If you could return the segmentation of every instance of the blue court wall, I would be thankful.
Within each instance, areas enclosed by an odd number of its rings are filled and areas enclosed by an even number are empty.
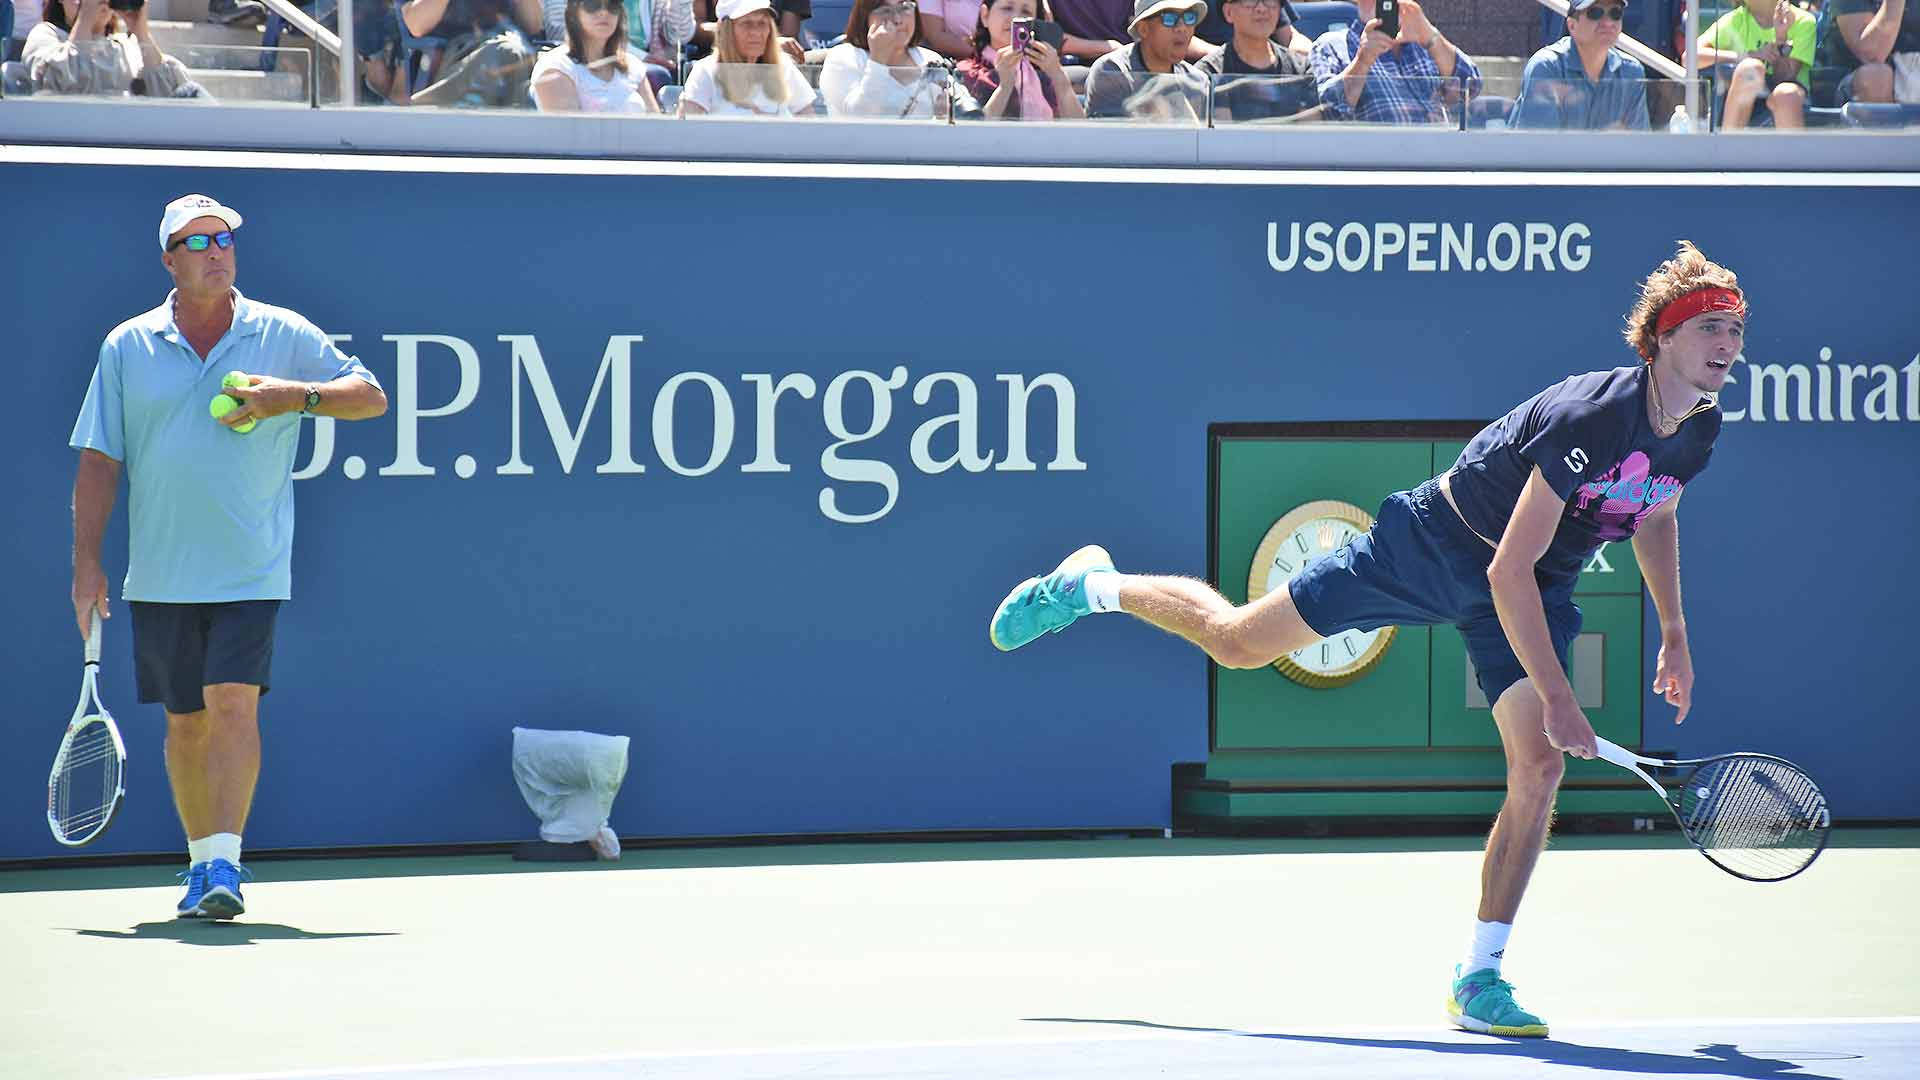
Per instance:
[[[1753,746],[1795,757],[1825,780],[1842,818],[1920,818],[1920,795],[1901,764],[1912,751],[1920,369],[1906,245],[1876,241],[1823,260],[1824,238],[1920,236],[1920,198],[1912,187],[1602,184],[1240,182],[1196,176],[1015,181],[950,170],[902,170],[893,178],[548,173],[8,165],[0,173],[8,206],[46,208],[42,227],[23,227],[3,270],[7,486],[4,759],[0,764],[0,858],[54,854],[41,820],[44,769],[74,699],[79,650],[69,614],[71,428],[104,333],[167,293],[153,238],[159,207],[183,191],[208,191],[243,211],[238,283],[249,296],[295,308],[346,342],[386,384],[394,408],[374,422],[313,424],[301,450],[294,599],[283,612],[250,847],[490,841],[531,837],[535,826],[509,776],[511,727],[580,728],[632,736],[632,765],[612,823],[625,836],[1164,825],[1171,764],[1206,756],[1205,662],[1199,653],[1128,619],[1099,619],[1010,655],[989,646],[985,620],[1007,587],[1084,542],[1103,542],[1125,569],[1204,574],[1208,422],[1488,418],[1567,373],[1634,362],[1618,333],[1640,278],[1687,236],[1740,273],[1756,309],[1717,454],[1682,509],[1684,586],[1699,681],[1695,714],[1680,730],[1648,699],[1649,741],[1687,753]],[[129,807],[98,851],[172,851],[179,841],[164,776],[159,707],[135,704],[124,605],[109,626],[104,686],[132,750]],[[106,554],[115,589],[125,568],[124,495]]]

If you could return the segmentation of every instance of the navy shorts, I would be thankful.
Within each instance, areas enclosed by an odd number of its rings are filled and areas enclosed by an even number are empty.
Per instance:
[[[129,602],[133,620],[135,671],[139,702],[160,702],[169,713],[185,714],[204,710],[203,686],[234,682],[259,686],[264,695],[268,690],[279,599],[217,603],[191,604],[144,602]]]
[[[1307,566],[1289,582],[1294,605],[1309,627],[1326,636],[1350,629],[1370,630],[1389,625],[1454,625],[1459,631],[1489,704],[1526,675],[1500,624],[1485,574],[1494,550],[1464,524],[1440,491],[1437,480],[1430,480],[1415,489],[1392,494],[1382,504],[1370,532]],[[1562,669],[1566,669],[1570,645],[1581,629],[1582,615],[1571,596],[1577,578],[1539,577],[1549,631]]]

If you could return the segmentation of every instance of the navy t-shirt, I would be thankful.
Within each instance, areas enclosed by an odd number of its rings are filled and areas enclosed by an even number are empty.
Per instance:
[[[1652,510],[1672,498],[1707,465],[1722,422],[1718,408],[1710,408],[1688,418],[1672,437],[1657,437],[1647,414],[1648,365],[1572,376],[1534,396],[1480,432],[1458,458],[1449,487],[1465,521],[1485,538],[1499,541],[1535,466],[1567,507],[1550,546],[1537,565],[1541,573],[1575,576],[1602,543],[1628,539]]]

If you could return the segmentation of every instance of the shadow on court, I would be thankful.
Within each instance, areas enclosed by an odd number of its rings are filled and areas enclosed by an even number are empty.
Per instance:
[[[1691,1055],[1577,1044],[1548,1039],[1478,1037],[1486,1041],[1451,1042],[1408,1039],[1305,1035],[1170,1025],[1134,1020],[1049,1017],[1025,1018],[1042,1023],[1094,1024],[1179,1032],[1214,1034],[1337,1047],[1428,1052],[1465,1059],[1531,1060],[1543,1064],[1621,1073],[1633,1076],[1709,1076],[1761,1080],[1788,1078],[1792,1080],[1842,1080],[1803,1070],[1803,1061],[1857,1060],[1861,1055],[1820,1051],[1762,1051],[1776,1056],[1763,1057],[1747,1054],[1734,1045],[1723,1043],[1704,1044]],[[1453,1075],[1457,1070],[1447,1068],[1443,1074]]]
[[[72,931],[77,936],[112,940],[135,941],[173,940],[187,945],[219,947],[243,946],[265,941],[318,941],[389,936],[397,936],[397,932],[315,932],[284,924],[253,922],[169,919],[138,924],[126,930],[64,928]]]

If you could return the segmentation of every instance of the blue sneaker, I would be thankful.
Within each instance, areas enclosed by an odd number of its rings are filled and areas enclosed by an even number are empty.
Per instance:
[[[1513,1000],[1513,988],[1492,968],[1480,969],[1462,976],[1457,965],[1452,990],[1447,1006],[1452,1024],[1469,1031],[1500,1036],[1543,1037],[1548,1036],[1548,1025],[1538,1017],[1520,1008]]]
[[[227,860],[217,858],[206,864],[204,896],[198,901],[201,917],[220,920],[229,919],[244,913],[245,907],[240,888],[242,880],[252,880],[251,872]]]
[[[997,649],[1007,651],[1018,648],[1045,634],[1060,631],[1091,610],[1083,587],[1086,574],[1095,570],[1112,571],[1112,559],[1102,547],[1090,545],[1073,552],[1052,572],[1042,577],[1030,578],[1015,587],[999,605],[990,623],[990,640]]]
[[[177,905],[175,918],[199,918],[204,916],[201,906],[207,887],[208,862],[193,863],[188,870],[179,874],[178,879],[186,885],[187,891]]]

